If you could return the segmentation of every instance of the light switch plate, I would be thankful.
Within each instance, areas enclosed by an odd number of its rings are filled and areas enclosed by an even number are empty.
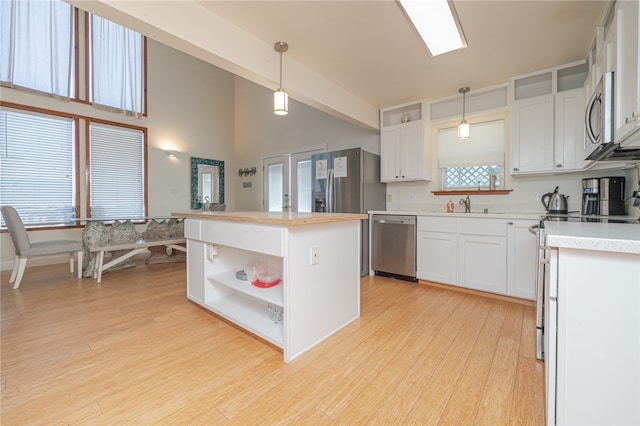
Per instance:
[[[310,265],[315,265],[319,263],[319,247],[317,246],[311,246],[310,253]]]

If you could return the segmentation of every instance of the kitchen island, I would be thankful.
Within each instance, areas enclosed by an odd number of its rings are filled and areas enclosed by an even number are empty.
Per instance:
[[[284,362],[289,362],[360,316],[360,262],[361,220],[368,216],[363,214],[310,213],[277,212],[190,212],[173,214],[185,218],[185,237],[187,241],[187,297],[194,302],[283,350]],[[281,277],[281,282],[269,288],[261,288],[262,282],[252,282],[237,278],[237,272],[244,270],[247,265],[267,270],[273,278]]]
[[[548,278],[545,282],[545,362],[547,394],[547,424],[640,424],[640,308],[640,223],[545,222],[547,244],[550,248]]]

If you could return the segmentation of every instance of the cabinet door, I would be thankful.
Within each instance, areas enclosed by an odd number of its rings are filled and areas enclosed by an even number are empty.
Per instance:
[[[634,133],[640,128],[640,94],[639,39],[640,6],[638,0],[632,1],[620,1],[616,3],[617,45],[617,67],[615,79],[616,92],[615,101],[615,118],[616,126],[615,137],[617,142],[622,142]]]
[[[554,169],[558,171],[580,169],[584,165],[584,158],[582,155],[585,146],[584,117],[584,107],[585,103],[584,94],[584,89],[580,88],[557,93],[555,99],[555,127],[554,150]]]
[[[506,237],[459,234],[458,239],[458,285],[473,289],[506,295],[506,255]]]
[[[401,135],[399,148],[400,168],[401,180],[414,180],[421,179],[421,175],[423,163],[423,140],[420,121],[416,121],[401,125]]]
[[[187,239],[187,294],[188,298],[200,304],[204,304],[205,272],[206,246],[204,242]]]
[[[417,278],[440,283],[456,285],[456,274],[457,257],[456,254],[456,233],[450,233],[432,232],[420,231],[417,234]]]
[[[535,300],[535,279],[537,272],[537,259],[538,241],[536,235],[532,234],[528,231],[529,226],[537,224],[539,222],[519,221],[509,221],[507,229],[507,295],[531,300]]]
[[[545,171],[551,170],[553,165],[553,148],[554,98],[552,94],[515,101],[512,106],[511,164],[512,168],[512,174]]]
[[[400,180],[399,167],[399,157],[398,157],[400,142],[400,125],[394,125],[382,129],[381,136],[381,182],[391,182]]]

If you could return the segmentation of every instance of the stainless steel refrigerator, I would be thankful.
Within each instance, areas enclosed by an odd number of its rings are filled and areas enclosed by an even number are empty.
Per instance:
[[[366,213],[370,210],[386,210],[386,184],[380,182],[380,157],[361,148],[349,149],[313,155],[312,160],[312,207],[314,212],[357,213]],[[362,220],[361,276],[369,274],[369,225],[368,220]]]

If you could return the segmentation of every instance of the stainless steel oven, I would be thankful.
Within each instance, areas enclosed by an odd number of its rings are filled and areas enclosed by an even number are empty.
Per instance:
[[[548,252],[546,244],[546,232],[542,218],[540,224],[529,227],[529,231],[537,236],[538,245],[537,256],[537,267],[535,297],[536,295],[536,358],[540,360],[544,360],[544,306],[545,268],[548,263]]]
[[[616,223],[639,224],[640,218],[625,216],[596,216],[590,215],[586,216],[574,215],[568,215],[550,215],[542,216],[538,225],[530,226],[529,231],[537,235],[538,246],[537,255],[536,296],[536,358],[542,360],[546,360],[545,333],[545,321],[547,321],[548,309],[545,300],[545,289],[548,285],[549,275],[549,263],[551,254],[551,250],[547,244],[547,231],[545,228],[545,222],[550,221],[596,223]]]

